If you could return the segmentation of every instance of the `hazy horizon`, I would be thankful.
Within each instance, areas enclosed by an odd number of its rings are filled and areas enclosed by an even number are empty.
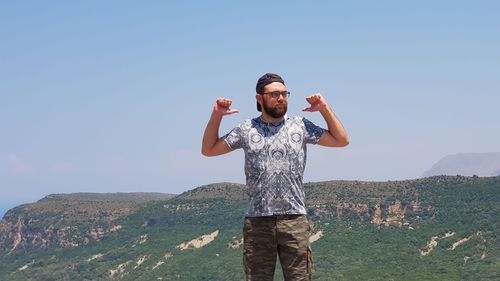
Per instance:
[[[41,197],[33,200],[34,201],[25,201],[11,202],[13,203],[6,202],[0,203],[0,219],[4,216],[6,212],[13,208],[21,205],[26,204],[34,203],[39,200],[51,194],[46,194]],[[198,187],[210,184],[217,183],[222,183],[220,182],[210,182],[212,183],[208,183],[198,186],[194,186],[191,188],[184,190],[186,191],[194,189]],[[353,181],[357,179],[330,179],[333,181],[351,180]],[[411,180],[420,178],[424,178],[424,176],[421,177],[414,178],[398,179],[399,180]],[[149,191],[146,190],[142,191],[129,191],[130,193],[137,192],[151,192]],[[368,181],[392,181],[390,180],[365,180]],[[101,192],[97,191],[92,193],[108,193],[110,192],[104,191]],[[75,191],[73,192],[62,192],[65,193],[78,193],[81,191]],[[244,182],[233,182],[236,183],[244,184]],[[179,195],[183,192],[175,194],[175,195]],[[434,177],[432,176],[425,176],[426,177]],[[303,183],[305,183],[312,182],[310,181],[306,182]],[[115,192],[119,192],[121,191],[117,191]],[[162,193],[166,193],[168,192],[164,192]]]

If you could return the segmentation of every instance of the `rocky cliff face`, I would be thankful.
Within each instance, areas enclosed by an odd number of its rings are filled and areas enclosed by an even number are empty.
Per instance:
[[[119,200],[114,200],[112,195],[91,195],[83,193],[62,196],[56,195],[47,196],[36,203],[19,206],[8,212],[0,223],[0,252],[9,254],[18,249],[41,249],[50,247],[73,248],[100,241],[108,234],[118,231],[123,231],[123,227],[114,221],[132,214],[144,203],[144,196],[139,196],[139,203],[122,199],[131,197],[123,194],[116,195]],[[339,220],[350,219],[354,216],[361,218],[379,226],[387,226],[394,225],[410,227],[416,220],[431,217],[434,211],[433,207],[429,205],[423,206],[417,199],[411,200],[412,196],[400,199],[395,199],[394,192],[385,192],[380,186],[392,185],[396,188],[407,185],[409,181],[387,183],[367,182],[356,182],[337,181],[339,182],[322,183],[317,190],[314,184],[306,185],[306,192],[310,195],[307,202],[309,210],[309,216],[313,219],[333,217]],[[164,203],[162,208],[179,212],[207,212],[212,206],[204,200],[217,198],[232,201],[243,201],[245,197],[244,185],[224,183],[204,186],[187,192],[177,197],[177,201]],[[146,225],[152,224],[148,221]]]
[[[244,186],[224,183],[200,187],[165,201],[140,203],[118,201],[106,195],[106,199],[86,195],[82,200],[79,196],[51,197],[33,204],[22,205],[10,211],[0,223],[0,280],[131,280],[242,280],[241,258],[242,244],[241,226],[245,205]],[[415,180],[382,182],[338,181],[305,184],[307,212],[313,224],[311,240],[317,264],[317,280],[329,280],[338,276],[350,276],[357,280],[367,280],[379,273],[385,279],[406,280],[457,279],[457,271],[469,280],[498,280],[499,235],[500,177],[489,178],[442,176]]]
[[[0,222],[0,251],[8,254],[18,249],[46,248],[53,246],[64,248],[72,248],[88,244],[93,241],[100,241],[108,233],[122,230],[121,226],[114,223],[117,219],[129,215],[138,209],[139,203],[127,201],[97,201],[81,200],[77,198],[65,199],[59,198],[45,198],[36,203],[22,205],[7,212]]]
[[[363,220],[368,220],[373,224],[379,226],[387,226],[394,225],[411,227],[411,224],[419,220],[432,218],[436,209],[427,202],[421,202],[415,189],[411,187],[415,182],[411,181],[378,182],[344,181],[337,181],[318,184],[311,184],[307,186],[308,192],[308,196],[307,200],[309,208],[309,215],[313,217],[334,217],[338,220],[342,220],[351,219],[357,217]],[[437,177],[434,181],[446,180],[446,177]],[[423,188],[427,185],[426,181],[422,180]]]
[[[389,203],[373,202],[363,203],[341,202],[333,204],[327,204],[323,203],[319,204],[310,204],[310,212],[316,216],[333,216],[340,220],[348,216],[356,215],[369,220],[375,225],[379,225],[390,226],[388,225],[408,226],[413,222],[424,217],[428,218],[432,216],[434,212],[433,206],[422,207],[419,201],[403,202],[397,200],[393,203]]]

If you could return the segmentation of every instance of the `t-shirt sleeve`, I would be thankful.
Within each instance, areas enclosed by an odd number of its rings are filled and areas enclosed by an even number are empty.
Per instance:
[[[222,137],[231,149],[236,150],[234,149],[242,148],[243,140],[242,134],[242,130],[241,125],[237,127],[233,128],[229,133]]]
[[[304,117],[303,120],[305,128],[305,142],[307,143],[316,144],[318,143],[320,138],[327,130],[316,125]]]

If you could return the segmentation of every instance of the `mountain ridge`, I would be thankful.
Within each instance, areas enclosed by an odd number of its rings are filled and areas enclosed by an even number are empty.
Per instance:
[[[178,195],[176,194],[165,193],[155,192],[114,192],[110,193],[108,192],[104,193],[88,192],[79,192],[75,193],[60,193],[50,194],[37,201],[38,202],[48,201],[53,200],[66,200],[89,201],[121,201],[128,202],[128,201],[137,203],[157,200],[167,200]]]
[[[140,203],[122,202],[91,202],[68,200],[45,201],[14,209],[0,224],[0,279],[5,280],[233,280],[243,280],[241,264],[241,225],[246,204],[244,185],[229,183],[217,183],[198,187],[164,201],[152,201]],[[499,280],[500,273],[500,223],[497,216],[500,211],[500,177],[437,176],[428,178],[385,182],[351,181],[334,181],[305,183],[307,211],[312,224],[313,244],[316,268],[315,280],[388,280]],[[283,280],[278,273],[275,280]]]

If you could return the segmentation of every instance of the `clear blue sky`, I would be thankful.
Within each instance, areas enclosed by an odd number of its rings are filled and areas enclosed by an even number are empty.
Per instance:
[[[204,158],[200,153],[201,138],[214,101],[219,97],[231,98],[241,113],[223,119],[221,135],[245,119],[256,117],[254,91],[257,78],[265,72],[276,72],[283,76],[291,93],[289,115],[305,115],[319,125],[325,125],[319,113],[302,113],[306,96],[321,91],[350,134],[351,145],[343,149],[310,147],[305,181],[341,179],[384,180],[416,178],[442,157],[453,153],[500,151],[499,109],[500,97],[500,5],[497,1],[176,1],[7,1],[0,5],[0,208],[36,200],[50,193],[155,191],[177,193],[205,184],[222,181],[243,182],[243,153],[239,151],[217,158]]]

